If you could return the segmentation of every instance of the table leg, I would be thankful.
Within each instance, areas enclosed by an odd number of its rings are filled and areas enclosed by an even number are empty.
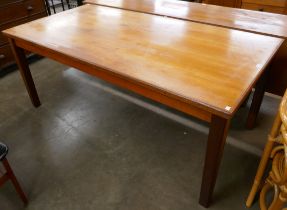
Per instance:
[[[251,129],[253,129],[255,126],[256,121],[264,95],[267,78],[268,71],[266,70],[260,78],[257,83],[255,87],[255,90],[252,101],[248,116],[246,124],[246,128]]]
[[[214,189],[221,160],[223,152],[227,134],[228,128],[229,128],[230,120],[225,119],[215,115],[212,115],[211,123],[209,133],[207,147],[206,151],[205,162],[202,180],[200,196],[199,203],[205,207],[209,207]]]
[[[18,65],[19,70],[21,74],[22,78],[24,82],[29,95],[32,102],[35,107],[39,107],[41,105],[34,83],[30,70],[26,57],[25,52],[22,48],[17,47],[13,39],[9,39],[10,44],[15,57],[15,59]]]

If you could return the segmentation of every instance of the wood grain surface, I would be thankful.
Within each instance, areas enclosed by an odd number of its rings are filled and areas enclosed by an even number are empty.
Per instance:
[[[107,72],[135,83],[152,89],[156,92],[177,100],[184,102],[214,114],[222,115],[227,118],[231,118],[259,77],[268,63],[282,43],[282,39],[255,34],[245,32],[158,16],[93,5],[86,5],[81,7],[6,30],[4,33],[15,41],[22,40],[33,45],[47,49],[53,52],[75,58],[82,62],[98,67],[102,71]]]
[[[203,4],[182,1],[166,0],[136,0],[138,1],[130,0],[86,0],[83,2],[87,3],[101,5],[129,10],[161,15],[208,24],[224,27],[243,30],[244,31],[255,32],[261,34],[270,35],[283,38],[287,38],[287,16],[284,15],[255,11],[233,8]]]
[[[134,11],[165,16],[212,25],[255,33],[278,37],[286,39],[287,37],[287,16],[275,14],[258,12],[247,10],[229,8],[211,5],[200,4],[196,3],[182,1],[162,0],[139,0],[135,1],[131,0],[86,0],[85,3],[100,5]],[[287,47],[286,43],[281,48],[274,58],[271,65],[272,67],[266,86],[266,91],[278,95],[283,96],[287,87],[287,80],[283,79],[287,76]],[[266,4],[272,2],[276,4],[279,2],[266,0]],[[216,4],[223,3],[211,1]],[[280,7],[282,11],[285,9]],[[228,1],[232,3],[233,1]]]

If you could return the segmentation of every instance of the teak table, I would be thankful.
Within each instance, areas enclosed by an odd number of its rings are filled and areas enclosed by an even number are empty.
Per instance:
[[[247,121],[247,128],[252,128],[255,126],[256,120],[265,91],[278,95],[283,96],[287,87],[287,15],[282,15],[241,9],[231,8],[183,1],[167,0],[109,0],[86,0],[83,2],[87,3],[139,12],[164,16],[206,24],[256,33],[285,39],[284,43],[272,61],[269,67],[268,75],[262,78],[257,84],[251,106]]]
[[[85,5],[77,8],[6,30],[3,32],[8,37],[18,63],[20,71],[33,104],[38,107],[40,103],[28,65],[24,55],[24,49],[28,50],[53,59],[144,96],[210,123],[210,129],[209,133],[199,203],[205,207],[209,206],[214,188],[230,122],[237,110],[247,97],[250,90],[263,73],[266,67],[282,43],[282,39],[186,21],[153,15],[94,5]]]

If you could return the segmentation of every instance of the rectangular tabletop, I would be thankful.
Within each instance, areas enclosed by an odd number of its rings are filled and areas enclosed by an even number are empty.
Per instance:
[[[210,127],[203,171],[199,203],[206,207],[210,205],[220,163],[231,118],[234,114],[264,70],[267,65],[283,42],[280,38],[272,37],[182,20],[107,7],[91,5],[87,5],[3,31],[8,37],[26,88],[35,107],[41,105],[25,55],[24,49],[34,52],[53,59],[130,90],[206,121],[210,122]]]
[[[195,3],[173,0],[101,0],[85,0],[85,3],[104,6],[145,13],[171,17],[179,19],[211,25],[239,30],[276,37],[284,38],[285,41],[272,60],[269,66],[269,71],[268,76],[262,76],[257,82],[246,123],[246,127],[250,129],[255,126],[257,117],[264,95],[265,91],[278,95],[283,96],[287,87],[287,81],[283,78],[287,78],[287,16],[277,14],[240,9]]]
[[[234,113],[244,98],[264,69],[278,48],[282,43],[282,39],[223,28],[163,17],[99,6],[86,5],[81,7],[6,30],[4,34],[16,40],[21,40],[22,44],[26,42],[31,44],[43,52],[48,49],[54,52],[74,58],[117,76],[149,88],[156,92],[167,96],[173,99],[184,102],[207,112],[230,118]]]
[[[278,37],[287,38],[287,16],[278,14],[240,9],[211,5],[189,2],[173,0],[102,0],[86,0],[83,2],[87,3],[119,8],[153,14],[161,15],[208,24],[235,29]]]

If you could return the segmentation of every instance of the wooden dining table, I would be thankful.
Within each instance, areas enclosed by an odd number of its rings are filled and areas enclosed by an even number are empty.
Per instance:
[[[225,7],[184,1],[170,0],[97,0],[85,0],[84,3],[123,9],[138,12],[163,16],[205,24],[244,31],[276,37],[283,38],[285,41],[274,57],[269,66],[266,75],[259,80],[256,86],[246,124],[246,127],[250,129],[255,127],[257,117],[264,95],[265,91],[276,95],[283,96],[287,87],[287,16],[285,15],[254,11],[242,9]]]
[[[202,120],[210,123],[209,132],[204,165],[199,203],[205,207],[210,205],[225,144],[230,122],[240,106],[246,99],[253,86],[264,73],[270,61],[283,43],[283,39],[182,20],[167,17],[88,4],[68,11],[63,12],[6,30],[3,33],[8,37],[23,79],[32,102],[36,108],[41,105],[28,64],[25,57],[24,49],[55,60],[97,77],[120,87],[126,89]]]

